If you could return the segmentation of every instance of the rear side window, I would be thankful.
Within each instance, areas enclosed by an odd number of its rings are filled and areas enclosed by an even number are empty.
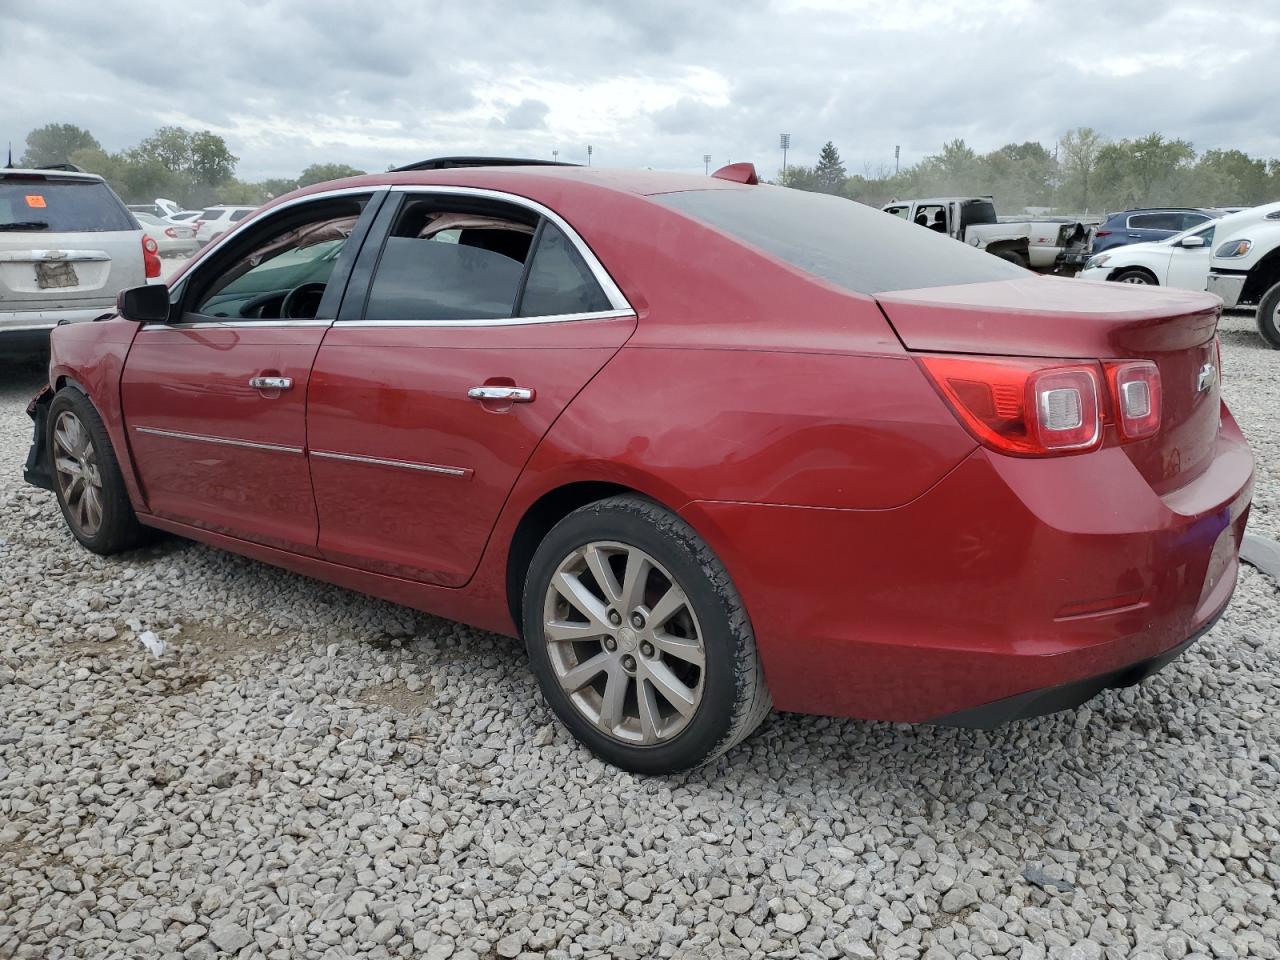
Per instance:
[[[244,209],[240,210],[233,210],[230,215],[230,221],[235,222],[241,220],[253,212],[252,209]]]
[[[808,273],[852,292],[869,295],[890,291],[1013,279],[1029,276],[1024,269],[944,235],[854,201],[833,196],[774,186],[757,186],[676,192],[650,197],[656,203],[703,222],[736,239],[756,247]]]
[[[384,245],[370,287],[365,316],[376,321],[422,321],[512,318],[533,239],[534,226],[493,214],[445,208],[432,199],[410,200],[399,214]]]
[[[523,317],[551,316],[606,311],[611,306],[585,261],[562,231],[547,220],[541,229],[520,303],[519,315]]]
[[[1193,213],[1183,214],[1183,229],[1190,229],[1211,219],[1208,215]]]
[[[104,182],[90,180],[0,179],[0,231],[77,232],[100,232],[133,231],[138,229],[132,215]]]
[[[222,217],[225,212],[224,210],[216,209],[205,209],[200,216],[202,220],[216,220]]]

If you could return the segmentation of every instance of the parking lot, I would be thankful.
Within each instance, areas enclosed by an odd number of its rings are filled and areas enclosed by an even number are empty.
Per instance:
[[[1276,583],[1246,566],[1225,619],[1188,654],[1139,688],[1110,692],[1079,710],[984,732],[774,715],[750,741],[704,770],[666,778],[635,777],[604,765],[575,743],[544,706],[518,644],[175,538],[108,560],[75,546],[51,496],[20,481],[31,428],[22,408],[43,377],[37,369],[0,367],[0,927],[0,956],[33,957],[576,957],[725,956],[924,957],[1280,957],[1280,824],[1275,799],[1280,783],[1280,626]],[[1248,317],[1231,316],[1223,324],[1224,391],[1259,460],[1251,529],[1280,536],[1277,355],[1262,346]],[[167,643],[158,660],[138,641],[151,629]]]

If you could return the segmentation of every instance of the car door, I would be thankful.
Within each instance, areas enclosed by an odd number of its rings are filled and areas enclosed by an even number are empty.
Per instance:
[[[372,192],[343,191],[283,206],[185,276],[173,296],[175,322],[144,325],[136,335],[122,374],[122,405],[132,452],[149,511],[158,516],[300,553],[316,554],[317,521],[306,456],[306,395],[313,358],[336,311],[359,244],[375,212]]]
[[[364,284],[364,303],[350,296],[316,356],[310,390],[308,429],[312,479],[319,518],[319,549],[325,558],[370,570],[453,587],[465,583],[475,570],[500,511],[523,466],[556,417],[634,331],[635,315],[612,280],[569,226],[549,210],[516,198],[499,200],[466,191],[417,189],[393,192],[374,229],[383,240],[367,243],[353,275],[351,294]]]
[[[1187,237],[1201,237],[1204,245],[1197,247],[1184,247],[1177,244],[1171,245],[1171,255],[1169,259],[1167,276],[1164,282],[1167,286],[1192,290],[1205,290],[1216,223],[1211,223]]]

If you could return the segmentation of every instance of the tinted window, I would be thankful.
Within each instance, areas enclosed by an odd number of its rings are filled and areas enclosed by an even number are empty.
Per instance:
[[[378,320],[490,319],[511,317],[523,269],[522,262],[500,253],[479,247],[425,238],[391,236],[386,242],[371,286],[366,312],[366,318]]]
[[[1182,215],[1182,230],[1190,229],[1210,219],[1207,215],[1195,213],[1188,213]]]
[[[216,208],[212,209],[207,209],[202,212],[200,216],[202,220],[216,220],[220,218],[225,211]]]
[[[520,307],[520,316],[528,317],[583,313],[608,310],[611,306],[584,260],[563,232],[550,222],[545,222],[530,267]]]
[[[138,229],[133,217],[106,184],[99,181],[44,180],[0,180],[0,230],[27,230],[45,232],[94,232],[133,231]]]
[[[650,198],[655,202],[699,220],[833,284],[861,294],[1027,277],[1028,273],[1021,268],[951,238],[858,203],[833,196],[763,185],[742,188],[675,192]]]
[[[1133,229],[1144,229],[1180,231],[1184,229],[1183,222],[1183,215],[1179,213],[1155,213],[1151,214],[1139,214],[1129,217],[1128,226]]]
[[[230,220],[233,222],[241,220],[254,211],[251,209],[246,209],[242,210],[235,210],[230,213]]]

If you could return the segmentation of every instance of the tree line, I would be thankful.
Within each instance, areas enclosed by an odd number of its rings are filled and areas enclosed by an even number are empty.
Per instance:
[[[69,123],[52,123],[31,131],[26,137],[25,150],[17,164],[29,168],[69,162],[86,171],[101,175],[127,203],[149,203],[159,196],[170,199],[189,209],[215,203],[258,204],[304,185],[365,173],[346,164],[328,163],[311,164],[295,178],[275,178],[257,182],[242,181],[235,176],[238,160],[222,137],[207,130],[193,132],[179,126],[160,127],[134,147],[109,154],[89,131]]]
[[[1064,213],[1097,213],[1149,206],[1249,206],[1280,199],[1280,159],[1254,158],[1237,149],[1211,149],[1198,154],[1190,142],[1153,133],[1137,139],[1110,140],[1087,126],[1069,131],[1051,149],[1038,142],[1011,143],[981,155],[959,138],[944,144],[940,152],[896,172],[891,167],[865,168],[861,174],[849,174],[833,142],[827,141],[813,166],[788,166],[778,181],[788,186],[839,195],[878,206],[891,200],[935,196],[992,195],[1000,212],[1018,213],[1026,207],[1052,208]]]

